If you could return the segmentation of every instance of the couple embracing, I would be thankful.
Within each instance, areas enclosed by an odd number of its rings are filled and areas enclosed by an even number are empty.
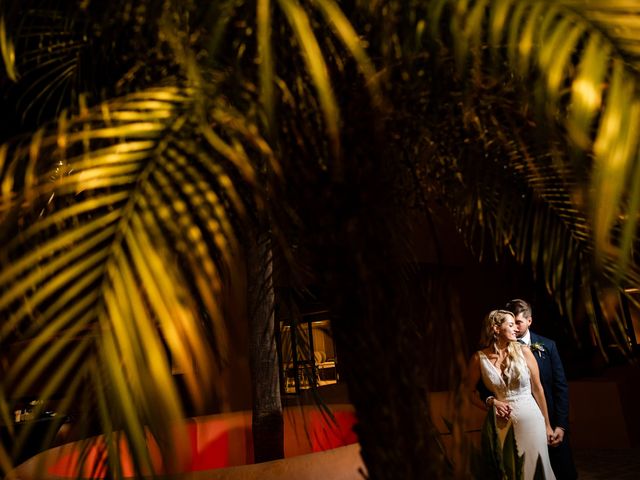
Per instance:
[[[555,342],[530,331],[529,327],[532,321],[531,308],[527,302],[517,299],[507,303],[505,310],[494,310],[486,317],[482,335],[482,350],[477,351],[470,360],[466,385],[473,404],[485,410],[494,408],[500,442],[504,442],[508,429],[512,424],[519,455],[524,453],[524,480],[534,479],[538,457],[540,457],[545,480],[561,480],[577,478],[567,437],[568,421],[568,386]]]

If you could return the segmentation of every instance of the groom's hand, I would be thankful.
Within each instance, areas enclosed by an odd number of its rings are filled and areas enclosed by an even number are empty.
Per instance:
[[[565,430],[560,427],[557,427],[554,429],[552,441],[550,442],[550,446],[555,447],[559,445],[563,442]]]

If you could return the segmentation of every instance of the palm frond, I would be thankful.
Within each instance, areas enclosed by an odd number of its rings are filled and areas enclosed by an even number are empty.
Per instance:
[[[305,116],[313,119],[316,140],[325,145],[321,160],[322,164],[340,178],[342,130],[343,122],[336,91],[346,64],[359,70],[373,102],[382,105],[383,99],[375,65],[367,53],[365,41],[349,20],[339,4],[333,1],[261,0],[253,7],[241,2],[224,2],[215,9],[220,16],[210,34],[210,42],[204,41],[203,45],[208,45],[209,62],[234,70],[236,78],[256,85],[259,108],[257,115],[265,117],[273,135],[289,129],[285,127],[276,133],[273,126],[289,123],[289,118],[282,113],[290,106],[305,112]],[[238,25],[240,35],[233,35],[234,25]],[[228,52],[221,51],[227,41]]]
[[[640,272],[634,258],[640,190],[638,153],[637,2],[622,0],[430,0],[393,1],[277,0],[198,2],[143,1],[81,2],[23,1],[0,4],[0,50],[7,74],[0,87],[17,80],[21,112],[44,112],[31,134],[0,147],[0,348],[13,358],[0,383],[0,415],[6,418],[11,395],[26,395],[38,387],[39,395],[54,397],[66,386],[60,409],[70,405],[72,396],[96,408],[79,416],[85,434],[105,433],[98,457],[109,461],[112,476],[121,477],[120,452],[124,442],[132,453],[137,476],[156,471],[149,449],[154,443],[180,463],[183,443],[171,433],[184,409],[170,370],[184,371],[188,392],[197,405],[218,394],[223,409],[227,400],[218,375],[229,353],[230,312],[246,223],[258,219],[283,247],[281,214],[296,218],[293,237],[327,255],[314,263],[329,299],[346,352],[345,370],[355,383],[353,399],[362,420],[363,447],[370,471],[380,475],[393,465],[408,469],[406,476],[439,472],[437,454],[415,455],[416,465],[405,462],[401,454],[432,442],[425,393],[428,360],[422,356],[416,298],[451,314],[443,281],[412,298],[407,275],[395,262],[398,251],[406,252],[402,217],[388,194],[405,162],[420,162],[422,189],[401,192],[451,207],[470,241],[479,240],[481,254],[509,252],[533,270],[574,326],[584,307],[596,344],[628,340],[617,304],[635,300],[625,289],[640,284]],[[408,448],[397,449],[396,438],[376,436],[380,410],[402,434]],[[363,367],[356,362],[374,348],[411,367],[401,377],[383,355]],[[414,413],[397,420],[398,398],[407,399]],[[281,204],[279,178],[291,178],[284,195],[302,201]],[[371,395],[382,390],[380,381],[392,386],[370,406]],[[101,96],[125,91],[129,95],[99,103]],[[456,324],[452,345],[461,362]],[[436,44],[445,48],[437,59],[428,48]],[[13,453],[0,450],[1,468]],[[459,76],[454,75],[448,51],[452,50]],[[89,441],[80,463],[91,461]],[[58,365],[54,375],[44,380],[51,364]],[[40,120],[57,116],[57,122],[43,125]],[[83,465],[98,474],[103,465]],[[358,343],[352,352],[344,339]],[[429,322],[440,319],[430,309]]]
[[[588,171],[592,189],[588,210],[593,223],[593,238],[598,261],[608,257],[617,259],[618,270],[622,271],[632,254],[631,239],[636,235],[637,215],[627,207],[640,193],[637,186],[627,181],[636,170],[638,153],[637,136],[638,121],[637,42],[629,39],[640,26],[640,19],[636,1],[593,2],[574,0],[553,2],[518,0],[484,0],[480,1],[446,2],[450,9],[442,8],[442,2],[433,2],[441,16],[431,19],[437,26],[450,19],[450,33],[455,40],[454,47],[458,65],[463,69],[471,66],[476,73],[503,60],[526,85],[533,85],[534,101],[541,106],[547,120],[560,125],[576,150],[588,155],[573,155],[578,170]],[[617,233],[621,227],[625,233],[623,239]],[[491,54],[485,54],[484,45],[490,49]]]
[[[526,136],[526,129],[515,125],[518,121],[525,125],[527,120],[512,118],[514,114],[500,114],[499,100],[495,99],[489,112],[477,111],[479,121],[477,128],[490,133],[488,142],[483,148],[486,155],[471,155],[472,162],[459,162],[462,177],[470,184],[478,185],[467,190],[469,195],[465,206],[460,206],[458,219],[465,227],[468,238],[482,237],[488,233],[491,239],[488,244],[494,246],[494,255],[500,258],[506,248],[520,263],[530,266],[535,276],[543,282],[548,293],[554,297],[562,315],[566,317],[575,339],[579,341],[576,328],[579,313],[573,299],[587,298],[593,308],[587,310],[587,318],[591,322],[594,336],[605,358],[607,357],[601,337],[605,330],[610,342],[620,345],[624,353],[629,354],[630,342],[625,331],[621,317],[605,306],[610,300],[611,289],[618,289],[624,296],[624,287],[640,283],[640,272],[635,264],[627,266],[621,276],[617,266],[617,259],[607,256],[602,258],[603,268],[596,268],[591,224],[572,195],[578,184],[576,173],[567,168],[567,163],[557,159],[560,152],[541,154],[536,152],[543,149]],[[494,162],[494,158],[504,158],[508,163]],[[480,175],[484,180],[476,183]],[[610,329],[614,324],[617,331]]]
[[[268,146],[257,136],[256,129],[224,103],[210,105],[208,123],[199,115],[192,90],[164,87],[143,91],[100,105],[36,133],[29,144],[9,145],[0,177],[2,186],[3,244],[0,277],[0,308],[3,318],[0,340],[4,346],[19,340],[27,342],[2,380],[17,396],[30,391],[52,361],[60,362],[55,376],[45,383],[44,394],[52,397],[75,371],[80,358],[94,357],[101,369],[85,377],[94,390],[105,396],[112,419],[102,418],[103,425],[122,425],[141,467],[147,470],[145,424],[167,428],[181,416],[181,403],[171,375],[171,366],[184,371],[188,389],[197,405],[206,401],[217,374],[216,367],[228,359],[227,325],[223,289],[231,287],[240,256],[238,230],[246,217],[247,205],[259,198],[260,187],[248,150],[257,161],[271,156]],[[256,197],[239,194],[244,185],[251,185]],[[31,219],[25,227],[12,221],[15,217]],[[224,402],[224,389],[218,392]]]
[[[384,100],[376,73],[376,68],[366,52],[364,43],[359,36],[354,27],[336,3],[332,0],[318,0],[318,6],[326,20],[332,27],[338,37],[342,42],[355,60],[365,79],[374,105],[381,106]]]
[[[0,17],[0,51],[7,75],[13,81],[17,81],[18,77],[18,74],[15,63],[15,47],[12,40],[9,36],[7,31],[5,18],[4,15]]]
[[[309,21],[309,17],[296,0],[279,0],[279,4],[286,16],[293,31],[298,44],[302,51],[303,58],[317,92],[327,131],[332,143],[332,152],[339,163],[340,156],[340,139],[339,135],[340,119],[339,110],[328,74],[326,63],[315,34]],[[337,165],[335,170],[339,172],[341,166]]]
[[[273,50],[271,42],[271,36],[272,32],[271,27],[272,20],[271,15],[271,0],[258,0],[257,5],[256,19],[257,27],[257,59],[259,66],[260,102],[264,108],[266,119],[266,124],[269,130],[274,128],[275,103],[274,88],[274,69]]]
[[[5,71],[15,85],[3,85],[3,94],[16,98],[15,105],[21,121],[28,128],[53,120],[64,108],[78,111],[80,95],[95,105],[107,95],[114,96],[158,83],[159,77],[166,77],[176,73],[176,58],[162,52],[166,39],[162,29],[166,19],[171,19],[173,34],[188,31],[185,12],[195,6],[159,0],[144,0],[134,5],[127,0],[116,1],[108,3],[90,2],[80,5],[75,2],[52,2],[48,0],[29,0],[22,2],[3,2],[0,6],[0,44]]]
[[[622,53],[628,63],[638,72],[640,65],[640,18],[638,8],[638,3],[634,0],[616,0],[612,1],[600,0],[595,1],[573,0],[561,0],[561,5],[575,12],[575,14],[588,20],[598,27],[602,32],[604,36],[610,38],[616,49]]]

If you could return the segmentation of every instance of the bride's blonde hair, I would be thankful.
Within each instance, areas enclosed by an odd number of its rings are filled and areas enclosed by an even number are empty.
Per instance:
[[[519,380],[524,369],[527,368],[521,349],[521,345],[516,342],[509,342],[507,346],[507,354],[500,368],[506,385],[510,385],[512,381]],[[499,327],[510,317],[515,319],[514,313],[506,310],[492,310],[485,318],[481,338],[481,344],[483,348],[489,347],[493,349],[496,354],[499,354],[497,343],[498,336],[494,329],[495,327]]]

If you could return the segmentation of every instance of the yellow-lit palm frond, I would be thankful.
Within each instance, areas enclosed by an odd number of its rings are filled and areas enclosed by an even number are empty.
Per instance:
[[[163,16],[171,19],[174,32],[187,29],[184,23],[185,11],[195,6],[186,6],[181,2],[159,2],[155,0],[143,0],[133,3],[129,0],[115,0],[111,2],[52,2],[48,0],[25,0],[21,2],[0,2],[0,52],[5,71],[14,84],[2,85],[4,95],[15,97],[14,104],[22,122],[30,126],[52,120],[65,108],[77,108],[79,95],[83,95],[95,104],[106,95],[115,95],[132,90],[133,85],[140,89],[158,82],[159,77],[165,77],[174,62],[168,55],[160,53],[163,48],[162,36],[158,31]]]
[[[549,1],[531,0],[486,0],[453,2],[437,0],[431,3],[435,17],[430,19],[434,27],[440,27],[444,21],[449,21],[458,65],[465,69],[471,64],[477,74],[493,61],[496,69],[504,62],[529,88],[548,121],[561,125],[575,149],[588,154],[577,158],[590,173],[591,191],[588,210],[593,223],[593,236],[599,260],[605,257],[618,258],[619,270],[624,269],[632,254],[632,239],[636,237],[638,199],[640,195],[640,183],[634,180],[639,174],[637,132],[640,119],[637,70],[637,42],[633,35],[640,26],[640,2],[626,0],[594,2],[586,0]]]
[[[564,319],[568,320],[566,331],[579,341],[577,331],[586,319],[591,322],[593,334],[606,358],[605,347],[615,342],[627,354],[631,343],[620,302],[611,302],[611,292],[620,292],[622,302],[635,300],[625,295],[624,288],[640,283],[640,272],[636,263],[631,263],[620,273],[618,259],[605,255],[596,269],[592,222],[584,208],[584,174],[570,161],[571,147],[553,135],[542,136],[533,114],[522,105],[516,81],[497,73],[493,82],[487,81],[470,88],[463,78],[453,78],[432,102],[430,95],[425,102],[435,113],[427,111],[423,118],[424,151],[428,154],[418,153],[418,176],[427,197],[436,205],[443,198],[453,212],[460,230],[476,254],[503,259],[507,251],[530,271],[556,302]],[[453,60],[437,60],[441,73],[453,69]],[[587,302],[594,307],[587,311],[581,307]],[[408,87],[406,94],[411,99],[413,89]],[[618,309],[608,308],[617,303]]]
[[[340,121],[339,110],[329,78],[327,66],[314,32],[309,21],[309,17],[296,0],[279,0],[279,4],[287,17],[301,50],[307,69],[316,89],[323,114],[327,131],[332,142],[332,152],[338,158],[340,154],[340,146],[339,131]]]
[[[0,20],[0,51],[8,77],[13,81],[17,81],[18,75],[15,65],[15,48],[13,42],[9,36],[6,28],[4,15]]]
[[[196,404],[202,404],[216,386],[217,368],[227,357],[227,316],[224,311],[223,288],[231,288],[239,262],[238,234],[249,204],[253,210],[257,197],[242,193],[248,184],[251,192],[260,192],[255,166],[272,156],[252,125],[223,102],[195,106],[194,91],[171,87],[150,89],[105,103],[69,118],[63,115],[55,126],[38,131],[28,142],[3,146],[0,159],[0,202],[2,247],[0,277],[0,341],[4,347],[20,341],[23,347],[2,379],[15,399],[28,393],[53,363],[59,363],[55,375],[47,380],[39,393],[44,399],[54,394],[77,373],[109,408],[100,410],[103,425],[124,429],[139,466],[150,468],[145,440],[145,425],[156,427],[152,434],[164,439],[181,413],[181,405],[171,373],[172,366],[185,372],[187,387]],[[95,368],[88,369],[87,358],[94,358]],[[224,402],[224,389],[216,392]],[[80,384],[68,395],[77,395]]]
[[[273,135],[278,133],[278,126],[289,119],[278,119],[279,105],[296,101],[296,108],[308,110],[306,115],[313,116],[321,129],[318,135],[327,146],[326,156],[331,157],[335,175],[340,176],[341,162],[341,129],[343,121],[336,92],[336,85],[341,80],[336,74],[346,62],[353,62],[365,80],[364,84],[376,104],[382,104],[382,97],[374,65],[365,50],[365,42],[335,0],[300,1],[296,0],[259,0],[255,4],[240,2],[224,2],[214,7],[217,14],[216,22],[210,33],[209,49],[214,61],[227,62],[250,79],[256,79],[260,112]],[[248,38],[233,37],[232,47],[235,57],[228,52],[220,53],[226,35],[231,37],[234,22],[242,26]],[[255,57],[246,53],[255,51]],[[246,58],[249,63],[242,62]]]
[[[68,107],[73,97],[78,95],[87,86],[80,86],[83,82],[80,77],[86,74],[91,70],[81,67],[81,59],[91,43],[90,37],[92,32],[86,12],[72,8],[68,5],[56,4],[41,0],[34,0],[29,2],[3,2],[0,6],[0,42],[3,46],[2,51],[3,66],[8,76],[16,85],[2,87],[5,95],[16,96],[15,105],[22,121],[33,118],[38,123],[53,118],[64,108]]]
[[[494,115],[497,108],[484,115],[483,123],[477,127],[491,131],[494,145],[488,149],[489,157],[478,156],[481,170],[488,174],[478,191],[476,205],[483,210],[482,221],[497,242],[493,243],[496,255],[506,248],[521,264],[530,266],[535,277],[543,282],[549,295],[554,297],[561,313],[568,321],[574,337],[577,341],[576,316],[581,312],[574,302],[581,301],[593,306],[585,312],[595,338],[606,359],[605,345],[613,342],[621,347],[624,354],[629,354],[630,342],[624,318],[605,307],[611,303],[611,291],[618,291],[624,296],[624,286],[640,284],[640,271],[635,264],[628,265],[621,275],[617,267],[617,259],[604,255],[600,269],[595,269],[595,252],[592,240],[593,233],[590,221],[583,213],[574,194],[579,184],[577,173],[568,168],[568,162],[559,161],[561,150],[540,153],[540,148],[525,140],[526,128],[520,134],[514,121],[499,121]],[[495,156],[508,159],[507,165],[497,165],[490,160]]]
[[[640,71],[640,19],[638,2],[633,0],[594,0],[589,1],[579,0],[560,0],[559,4],[573,11],[578,15],[587,19],[602,30],[605,36],[612,39],[616,49],[622,53],[627,63],[631,65],[635,70]]]
[[[339,173],[340,167],[340,130],[341,122],[338,107],[328,73],[326,62],[310,20],[310,15],[299,5],[297,0],[278,0],[278,4],[285,14],[300,48],[310,77],[316,89],[328,134],[332,142],[332,152],[338,161],[337,167]],[[375,70],[371,61],[365,52],[361,41],[352,25],[347,19],[337,4],[332,0],[316,0],[310,4],[315,4],[325,20],[338,38],[357,62],[359,68],[365,76],[374,101],[381,102],[382,100],[375,76]],[[273,81],[264,76],[263,83]]]

